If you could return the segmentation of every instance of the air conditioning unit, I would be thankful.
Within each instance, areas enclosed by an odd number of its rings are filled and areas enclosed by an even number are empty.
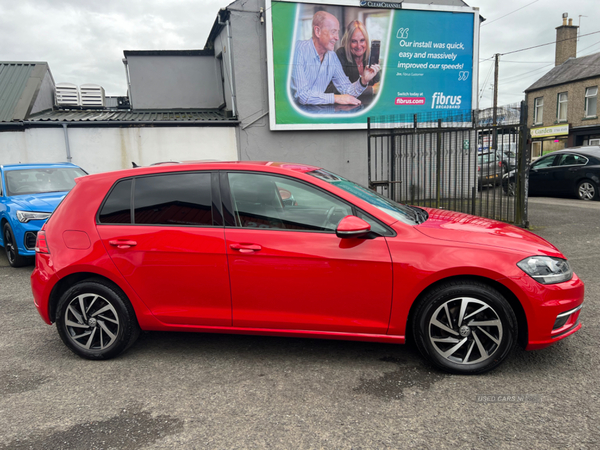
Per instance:
[[[55,86],[55,95],[56,105],[59,107],[76,107],[80,106],[80,102],[79,91],[77,85],[69,83],[57,83]]]
[[[105,105],[105,92],[103,88],[98,85],[89,84],[85,84],[80,86],[80,92],[81,106],[85,108],[103,108]]]

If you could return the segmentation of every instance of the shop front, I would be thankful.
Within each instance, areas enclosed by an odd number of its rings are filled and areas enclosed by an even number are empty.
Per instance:
[[[530,130],[532,142],[531,153],[532,160],[551,152],[563,149],[568,147],[569,129],[569,124],[561,124],[561,125],[533,128]]]

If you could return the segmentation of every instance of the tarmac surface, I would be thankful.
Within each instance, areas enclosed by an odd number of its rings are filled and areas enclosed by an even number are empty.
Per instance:
[[[568,257],[575,271],[586,284],[586,300],[581,316],[583,330],[549,348],[531,353],[518,349],[497,369],[481,376],[453,376],[431,369],[411,346],[323,340],[158,332],[145,333],[129,351],[116,359],[99,363],[80,359],[63,346],[54,326],[45,326],[34,307],[28,280],[33,267],[10,269],[2,252],[0,266],[0,449],[151,449],[174,448],[240,449],[245,448],[301,449],[460,448],[600,448],[600,268],[600,203],[565,199],[531,198],[528,205],[531,230],[552,242]]]

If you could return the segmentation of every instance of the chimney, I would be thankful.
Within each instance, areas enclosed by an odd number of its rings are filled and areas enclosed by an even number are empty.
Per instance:
[[[568,13],[563,13],[563,23],[561,26],[556,28],[557,32],[556,36],[555,66],[561,65],[570,58],[576,58],[577,50],[577,31],[578,27],[572,25],[572,19],[568,19],[568,26],[567,23]]]

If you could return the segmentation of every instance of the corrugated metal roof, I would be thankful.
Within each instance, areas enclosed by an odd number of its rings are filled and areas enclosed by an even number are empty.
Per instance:
[[[21,119],[20,117],[14,117],[15,110],[22,97],[32,72],[36,65],[41,63],[29,62],[0,62],[0,122],[8,122]]]
[[[524,91],[527,92],[543,88],[562,84],[593,77],[600,76],[600,53],[590,55],[578,58],[570,58],[562,64],[554,68]]]
[[[217,110],[213,110],[177,111],[173,110],[165,111],[142,111],[120,110],[55,110],[41,113],[30,117],[26,122],[62,122],[85,123],[106,123],[133,122],[144,123],[171,122],[175,123],[230,122],[237,123],[237,119],[227,116],[225,111]]]

